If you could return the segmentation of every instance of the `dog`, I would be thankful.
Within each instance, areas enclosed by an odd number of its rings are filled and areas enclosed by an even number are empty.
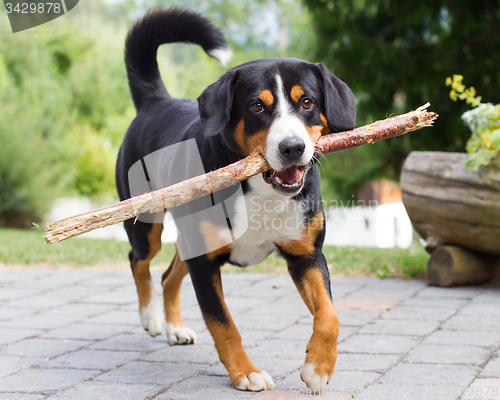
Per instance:
[[[202,314],[214,341],[216,349],[234,387],[241,390],[257,391],[274,388],[274,382],[269,374],[255,366],[244,350],[240,335],[224,302],[220,271],[222,264],[229,263],[243,267],[261,262],[273,251],[285,259],[291,276],[306,305],[314,317],[313,333],[308,343],[301,378],[311,390],[322,390],[332,376],[337,356],[338,319],[333,305],[328,268],[322,249],[325,233],[325,219],[320,196],[320,175],[316,162],[315,143],[322,135],[354,129],[356,116],[355,98],[347,85],[327,70],[326,66],[291,58],[276,58],[251,61],[230,69],[202,92],[197,101],[172,98],[162,82],[156,60],[157,49],[163,43],[186,42],[200,45],[209,56],[227,63],[231,53],[221,32],[207,19],[194,12],[174,8],[152,10],[131,28],[126,41],[125,59],[131,93],[137,115],[125,135],[117,160],[116,183],[121,201],[131,197],[129,170],[147,156],[161,149],[191,141],[195,143],[205,172],[231,164],[258,150],[264,155],[272,169],[241,182],[242,197],[224,204],[230,233],[237,231],[240,225],[249,228],[230,241],[219,241],[223,226],[212,218],[210,212],[178,229],[184,247],[192,246],[193,241],[207,244],[201,253],[185,257],[178,251],[162,279],[167,338],[170,345],[195,343],[196,334],[184,324],[180,309],[180,286],[185,275],[190,274]],[[124,223],[132,249],[128,255],[138,294],[140,316],[143,327],[153,336],[161,334],[164,322],[163,310],[153,287],[149,270],[149,263],[160,249],[163,217],[162,213],[153,221],[129,220]],[[175,163],[163,164],[157,169],[160,175],[189,163],[180,147],[174,154]],[[253,229],[248,223],[262,222],[266,219],[292,222]],[[208,204],[213,205],[231,197],[235,189],[217,200],[213,194]],[[195,212],[187,206],[180,217]]]

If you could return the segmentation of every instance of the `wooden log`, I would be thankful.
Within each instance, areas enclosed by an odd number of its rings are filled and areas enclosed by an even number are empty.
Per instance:
[[[426,241],[430,252],[442,245],[454,245],[482,253],[500,255],[500,161],[474,172],[468,171],[463,164],[469,155],[462,153],[424,152],[412,152],[404,164],[401,179],[402,196],[406,209],[415,229]]]
[[[46,224],[44,237],[47,243],[55,243],[100,228],[121,222],[136,217],[142,213],[155,213],[176,207],[214,192],[229,187],[254,175],[267,171],[270,167],[262,154],[256,152],[233,164],[187,180],[168,187],[128,199],[110,206],[55,222]],[[427,103],[416,110],[402,115],[383,120],[345,132],[328,134],[322,137],[316,142],[316,154],[318,158],[323,154],[340,151],[385,139],[402,135],[422,128],[431,126],[438,115],[432,112],[427,112],[427,108],[431,104]]]
[[[494,277],[495,269],[491,267],[496,263],[499,258],[469,251],[457,246],[441,246],[434,250],[428,264],[428,279],[430,285],[449,287],[454,286],[480,284],[490,280]]]

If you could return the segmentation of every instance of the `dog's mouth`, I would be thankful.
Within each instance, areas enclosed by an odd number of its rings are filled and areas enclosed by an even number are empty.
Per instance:
[[[263,178],[265,182],[272,185],[274,189],[284,194],[294,194],[298,192],[302,187],[304,183],[304,179],[307,168],[307,165],[301,166],[293,165],[288,168],[282,171],[278,172],[272,169],[269,170],[263,173]]]

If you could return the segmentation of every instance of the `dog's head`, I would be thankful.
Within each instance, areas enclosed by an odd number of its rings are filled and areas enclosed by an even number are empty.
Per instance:
[[[256,150],[261,151],[273,169],[263,174],[263,179],[279,193],[292,196],[297,195],[303,187],[308,167],[313,163],[314,147],[320,136],[333,132],[339,132],[355,128],[356,108],[354,96],[346,84],[329,72],[323,64],[314,64],[295,59],[267,59],[250,62],[231,69],[216,82],[208,87],[198,99],[201,119],[205,134],[209,136],[221,134],[229,147],[245,156]]]

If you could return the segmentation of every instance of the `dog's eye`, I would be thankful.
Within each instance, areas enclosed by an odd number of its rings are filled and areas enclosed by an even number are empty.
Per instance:
[[[306,109],[310,109],[313,105],[313,101],[310,99],[306,98],[304,99],[303,99],[301,104],[302,108]]]
[[[256,102],[252,104],[251,109],[256,113],[260,113],[264,111],[264,107],[263,107],[262,103],[258,102]]]

